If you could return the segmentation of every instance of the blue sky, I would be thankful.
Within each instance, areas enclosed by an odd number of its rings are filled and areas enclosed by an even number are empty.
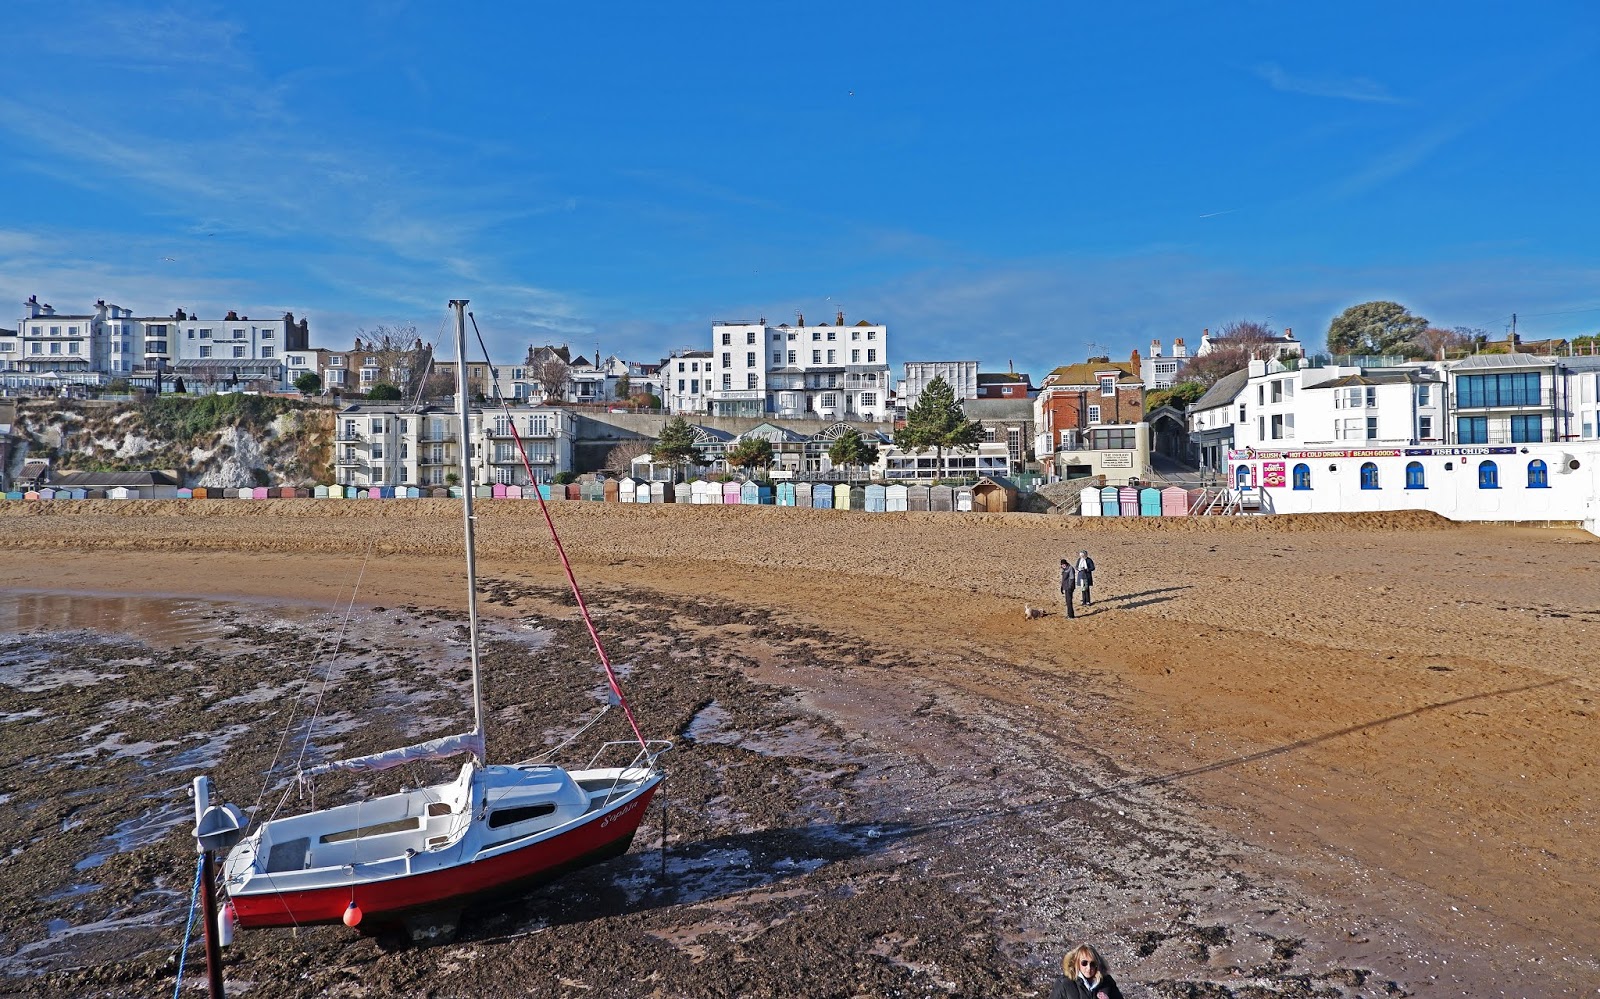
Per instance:
[[[144,314],[186,309],[309,315],[315,345],[344,346],[359,326],[413,322],[429,340],[442,332],[447,298],[468,297],[500,361],[548,339],[640,360],[707,343],[712,319],[864,318],[889,324],[893,360],[979,358],[986,368],[1044,371],[1101,347],[1117,355],[1237,320],[1262,320],[1320,346],[1332,316],[1372,298],[1395,299],[1438,324],[1504,332],[1513,311],[1529,337],[1600,331],[1600,129],[1600,9],[1591,3],[1085,4],[604,4],[336,2],[245,5],[14,0],[6,4],[7,57],[0,61],[0,294],[8,327],[28,294],[77,312],[101,296]]]

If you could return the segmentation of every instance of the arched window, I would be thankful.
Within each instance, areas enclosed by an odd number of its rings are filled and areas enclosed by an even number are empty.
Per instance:
[[[1240,465],[1236,471],[1236,487],[1241,490],[1251,488],[1251,467],[1247,465]]]
[[[1418,461],[1411,461],[1406,467],[1405,489],[1425,489],[1425,473],[1422,463]]]
[[[1549,488],[1548,470],[1546,464],[1543,460],[1535,459],[1529,462],[1527,470],[1528,479],[1527,488]]]
[[[1491,460],[1483,460],[1479,466],[1479,489],[1499,489],[1497,464]]]
[[[1372,462],[1365,462],[1360,469],[1360,488],[1364,490],[1374,490],[1379,489],[1378,469],[1376,464]]]
[[[1295,466],[1293,470],[1293,489],[1298,490],[1311,490],[1311,478],[1309,466],[1303,462]]]

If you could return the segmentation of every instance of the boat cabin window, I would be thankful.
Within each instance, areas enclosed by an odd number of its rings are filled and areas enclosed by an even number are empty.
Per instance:
[[[546,802],[535,805],[500,809],[491,812],[488,821],[489,828],[494,829],[554,813],[555,807],[553,803]]]

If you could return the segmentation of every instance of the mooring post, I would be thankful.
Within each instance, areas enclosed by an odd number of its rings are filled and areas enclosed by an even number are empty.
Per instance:
[[[204,925],[204,937],[209,991],[212,999],[225,999],[220,946],[218,939],[217,914],[213,890],[215,875],[215,862],[213,851],[203,851],[201,896]]]

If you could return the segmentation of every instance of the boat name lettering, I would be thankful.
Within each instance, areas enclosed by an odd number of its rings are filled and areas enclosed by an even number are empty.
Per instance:
[[[636,800],[625,807],[615,812],[601,820],[600,824],[602,828],[621,818],[633,810],[638,806],[640,801]]]

